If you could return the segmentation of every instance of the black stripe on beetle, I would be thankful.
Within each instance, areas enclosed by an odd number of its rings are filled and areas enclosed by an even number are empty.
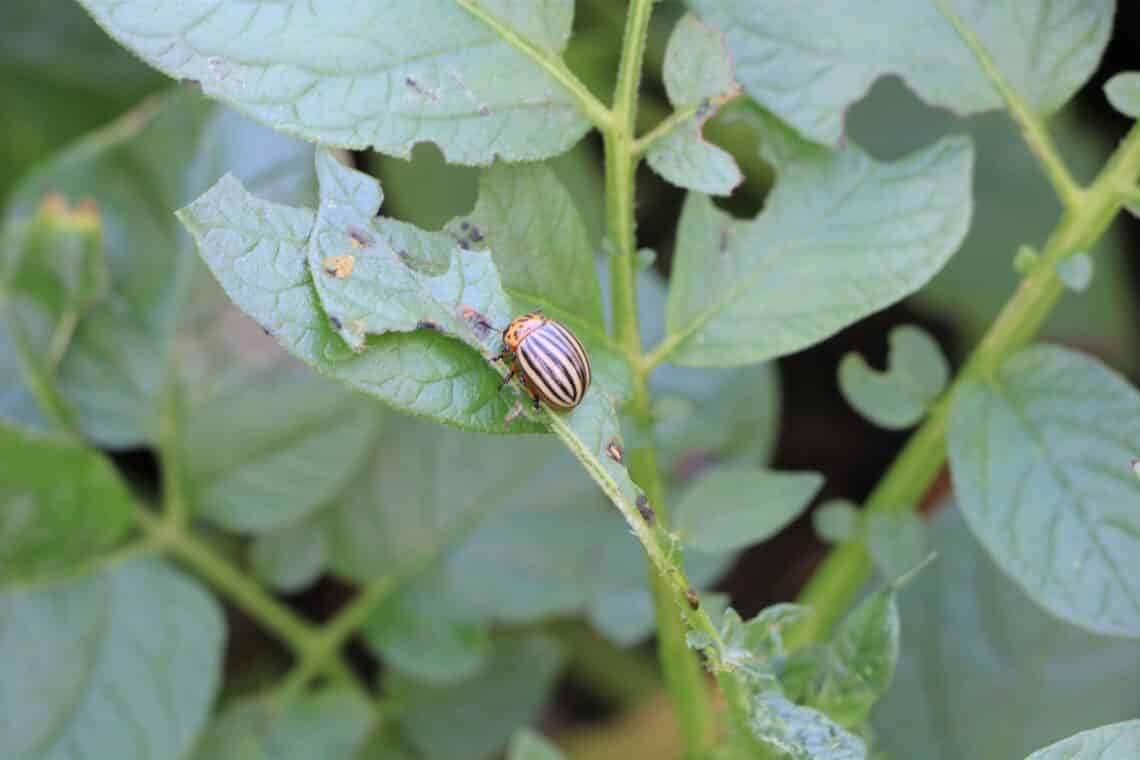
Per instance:
[[[530,312],[514,319],[503,332],[504,354],[514,354],[516,361],[512,368],[521,375],[524,385],[536,400],[544,402],[553,408],[567,410],[576,407],[584,397],[590,383],[592,373],[588,355],[578,339],[564,326],[538,312]]]

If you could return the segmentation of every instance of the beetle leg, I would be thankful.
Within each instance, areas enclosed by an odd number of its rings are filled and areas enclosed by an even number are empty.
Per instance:
[[[507,376],[503,378],[500,384],[500,390],[510,382],[516,374],[517,368],[512,366]]]
[[[490,362],[499,362],[504,360],[510,353],[505,349],[498,354],[498,355],[491,357]]]
[[[536,395],[533,399],[533,407],[535,411],[539,411],[541,407],[539,398]]]

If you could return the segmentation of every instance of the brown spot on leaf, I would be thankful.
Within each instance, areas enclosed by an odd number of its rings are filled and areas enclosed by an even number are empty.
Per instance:
[[[335,329],[339,330],[343,328],[343,323],[338,317],[333,315],[329,315],[330,322],[334,327]]]
[[[370,235],[362,230],[354,227],[349,227],[348,232],[351,244],[356,248],[367,248],[374,245],[374,241]]]
[[[685,589],[684,595],[686,600],[691,608],[691,609],[696,610],[700,608],[700,602],[698,594],[692,587]]]
[[[470,325],[472,329],[480,339],[487,337],[490,333],[494,331],[494,327],[486,316],[469,305],[462,305],[461,310],[463,319]]]
[[[428,320],[421,320],[416,324],[417,329],[427,329],[442,333],[443,331],[442,327],[436,322]]]
[[[325,273],[338,279],[345,279],[351,275],[354,269],[356,260],[351,254],[342,254],[326,257],[322,263],[322,267]]]
[[[729,227],[725,226],[720,229],[719,244],[718,249],[720,254],[726,254],[728,251],[730,239]]]

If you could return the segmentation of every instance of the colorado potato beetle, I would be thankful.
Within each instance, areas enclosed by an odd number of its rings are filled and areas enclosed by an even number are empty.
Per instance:
[[[560,323],[536,311],[516,317],[503,332],[504,351],[495,359],[501,360],[512,354],[514,358],[509,373],[503,381],[504,385],[518,373],[538,409],[540,401],[556,409],[567,410],[574,408],[583,400],[591,379],[591,365],[585,349],[573,333]]]

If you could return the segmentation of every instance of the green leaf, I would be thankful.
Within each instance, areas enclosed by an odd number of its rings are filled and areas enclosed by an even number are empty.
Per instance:
[[[372,180],[339,165],[329,154],[321,153],[318,160],[324,179],[322,208],[333,214],[336,231],[328,229],[320,214],[266,202],[251,195],[232,177],[223,178],[210,191],[178,214],[198,242],[200,253],[229,296],[295,356],[326,375],[379,398],[402,411],[460,427],[486,432],[528,432],[536,428],[525,421],[511,426],[504,420],[510,408],[509,394],[500,392],[498,374],[488,365],[495,325],[501,327],[510,310],[495,282],[476,283],[471,294],[483,302],[474,305],[483,315],[468,322],[461,311],[439,325],[469,344],[428,328],[416,329],[420,321],[436,322],[443,316],[441,301],[433,308],[431,296],[458,284],[445,274],[460,257],[479,269],[481,276],[491,277],[486,255],[438,248],[439,233],[425,233],[407,225],[382,218],[374,222],[366,208],[379,201],[379,186]],[[307,262],[310,244],[326,248],[332,244],[331,234],[340,236],[334,255],[352,256],[358,262],[346,278],[313,273]],[[383,334],[371,335],[358,353],[345,344],[337,330],[363,334],[366,326],[352,324],[367,313]],[[336,309],[351,306],[352,312],[325,314],[318,299],[316,282],[327,289],[323,298]],[[389,283],[367,278],[391,272],[393,267],[404,268],[399,279]],[[362,195],[349,208],[331,209],[330,204],[347,201],[354,189]],[[453,289],[448,296],[457,307],[464,296]],[[421,261],[416,255],[444,256],[443,261]],[[343,287],[353,280],[360,281],[359,291]],[[388,298],[392,299],[389,310],[375,311]],[[470,349],[470,344],[481,344],[484,355]],[[378,300],[351,301],[355,297]]]
[[[796,0],[694,0],[693,6],[703,19],[721,29],[735,58],[738,77],[748,95],[813,141],[838,145],[842,136],[844,111],[864,95],[876,78],[896,73],[926,102],[962,113],[975,113],[1001,107],[1002,100],[980,65],[934,2],[861,0],[844,7],[843,13],[830,13]],[[946,4],[979,39],[1005,81],[1038,113],[1047,114],[1061,108],[1096,69],[1111,32],[1115,0],[1068,0],[1064,2],[1017,0],[996,6],[950,0]]]
[[[432,686],[395,683],[393,688],[402,708],[398,721],[405,736],[430,760],[463,760],[483,757],[502,747],[516,728],[531,721],[539,711],[559,670],[561,656],[558,647],[548,638],[504,639],[497,642],[489,658],[474,676],[460,683],[443,686]]]
[[[380,419],[375,405],[335,384],[308,373],[274,371],[260,373],[200,403],[186,417],[183,447],[193,509],[217,524],[234,531],[262,533],[298,520],[329,503],[365,465]]]
[[[895,159],[948,134],[968,134],[975,145],[974,207],[970,232],[960,250],[934,279],[913,296],[916,307],[956,327],[956,346],[977,345],[1021,280],[1008,259],[1027,241],[1044,242],[1063,210],[1053,190],[1015,123],[1006,114],[996,113],[965,119],[923,104],[894,79],[878,82],[867,99],[853,107],[849,121],[850,138],[880,159]],[[1120,226],[1112,226],[1091,251],[1099,273],[1083,297],[1061,299],[1046,321],[1045,334],[1066,343],[1098,346],[1111,361],[1132,370],[1140,366],[1140,324],[1130,317],[1132,300],[1127,266],[1132,246]],[[1049,121],[1050,132],[1077,178],[1095,176],[1115,145],[1111,138],[1089,129],[1084,116],[1075,107],[1064,110]]]
[[[310,760],[315,757],[324,760],[353,760],[375,722],[376,714],[370,704],[360,697],[344,691],[327,690],[302,695],[292,700],[279,712],[273,711],[269,705],[255,699],[247,699],[231,704],[213,721],[196,745],[192,760]]]
[[[756,696],[753,701],[753,713],[751,717],[751,728],[757,737],[796,760],[865,760],[867,753],[866,745],[861,738],[847,731],[822,713],[807,707],[797,705],[776,692],[771,691]]]
[[[385,664],[418,681],[433,683],[447,683],[464,680],[478,671],[490,653],[491,641],[489,630],[483,625],[460,619],[456,610],[445,602],[453,592],[447,574],[429,571],[423,577],[409,584],[376,608],[364,629],[365,638],[372,650],[382,657]]]
[[[902,627],[901,654],[891,688],[872,713],[877,747],[893,758],[921,758],[925,760],[1006,760],[1024,757],[1033,750],[1087,727],[1132,718],[1140,713],[1140,699],[1135,674],[1140,671],[1140,650],[1134,642],[1089,634],[1044,612],[998,569],[970,533],[956,509],[944,505],[931,527],[931,541],[940,558],[899,592]]]
[[[70,210],[65,198],[48,195],[32,219],[13,220],[7,228],[0,253],[0,317],[4,320],[11,347],[25,377],[24,386],[34,389],[42,409],[50,414],[61,427],[71,426],[71,411],[59,396],[54,381],[57,368],[81,317],[106,296],[108,285],[108,274],[103,256],[101,224],[97,213],[90,205]],[[15,386],[21,381],[14,377],[10,382]]]
[[[1081,732],[1031,754],[1026,760],[1119,760],[1140,755],[1140,720],[1132,720]]]
[[[866,721],[874,704],[886,693],[894,673],[899,654],[900,638],[900,620],[895,598],[897,588],[892,585],[868,597],[844,620],[828,643],[818,647],[801,650],[793,655],[781,676],[781,681],[790,696],[795,702],[817,709],[846,728],[854,730]]]
[[[778,686],[776,667],[787,654],[783,642],[783,630],[803,618],[809,609],[798,605],[782,603],[765,608],[745,623],[736,611],[730,607],[724,612],[720,627],[720,636],[724,643],[723,660],[728,667],[741,677],[751,691],[758,692]],[[689,634],[690,645],[699,648],[708,644],[698,637],[694,642],[694,634]]]
[[[896,514],[874,512],[863,515],[863,528],[866,547],[878,572],[885,578],[898,578],[921,563],[929,554],[926,528],[922,518],[909,510]]]
[[[288,593],[296,593],[312,585],[321,575],[328,563],[328,537],[322,526],[315,519],[302,519],[270,530],[256,536],[250,548],[250,560],[253,570],[261,580],[276,590]]]
[[[205,722],[219,682],[224,636],[223,616],[217,603],[194,583],[158,561],[135,562],[48,589],[0,594],[0,662],[6,677],[0,681],[0,704],[4,704],[5,728],[0,734],[0,756],[14,760],[144,759],[184,757]]]
[[[451,163],[489,164],[497,157],[510,161],[537,160],[566,151],[586,132],[589,123],[570,93],[536,60],[514,48],[472,12],[449,0],[402,0],[364,9],[344,0],[301,6],[274,6],[265,11],[234,0],[213,0],[203,5],[189,5],[179,0],[145,1],[83,0],[83,4],[111,35],[155,67],[176,78],[196,80],[207,94],[230,103],[276,129],[330,146],[375,149],[405,158],[417,142],[436,142]],[[570,32],[573,4],[568,0],[555,0],[538,4],[485,0],[480,9],[535,44],[545,57],[555,58],[564,48]]]
[[[1087,290],[1093,278],[1094,268],[1094,261],[1087,253],[1078,252],[1059,261],[1056,265],[1057,274],[1068,289],[1079,294]]]
[[[20,361],[16,338],[12,335],[10,327],[4,319],[0,317],[0,420],[20,426],[26,429],[44,431],[49,430],[52,426],[34,395],[21,376],[24,368]]]
[[[321,200],[309,238],[308,255],[310,274],[322,306],[342,340],[357,353],[365,348],[366,336],[410,332],[431,324],[434,330],[463,342],[486,355],[492,355],[500,341],[495,325],[505,326],[513,316],[489,251],[467,250],[445,233],[426,232],[402,223],[375,219],[383,198],[377,180],[344,166],[330,151],[317,152],[317,167]]]
[[[704,140],[702,132],[705,123],[714,116],[721,103],[735,96],[741,88],[735,79],[732,60],[719,33],[701,22],[694,15],[688,14],[676,24],[666,49],[663,70],[664,82],[669,101],[677,112],[693,112],[669,133],[652,144],[646,157],[649,164],[660,176],[679,187],[715,195],[727,195],[743,181],[743,176],[732,155]]]
[[[25,224],[17,226],[6,243],[0,265],[4,312],[11,328],[26,346],[29,357],[43,375],[53,374],[81,316],[106,296],[109,275],[103,257],[101,224],[96,211],[92,207],[68,208],[66,199],[57,196],[46,198],[34,217]]]
[[[1127,472],[1127,462],[1140,448],[1140,394],[1105,365],[1075,352],[1057,347],[1035,346],[1013,356],[990,379],[968,381],[955,396],[949,420],[949,451],[955,488],[970,527],[997,562],[1037,602],[1057,616],[1095,632],[1140,637],[1140,484]]]
[[[943,266],[965,236],[971,211],[969,188],[972,151],[967,141],[952,137],[895,164],[879,164],[851,145],[833,153],[803,142],[766,117],[759,116],[765,153],[780,171],[780,180],[766,200],[766,209],[753,221],[741,222],[716,209],[708,198],[691,193],[682,213],[667,316],[668,336],[659,351],[676,363],[704,366],[733,366],[784,355],[812,345],[858,319],[892,304],[921,287]]]
[[[132,523],[131,496],[112,465],[97,452],[70,440],[30,433],[0,423],[0,587],[50,579],[79,569],[112,549],[125,537]]]
[[[523,728],[515,732],[508,747],[507,760],[564,760],[565,756],[558,747],[540,734],[528,728]]]
[[[511,316],[537,309],[567,325],[587,347],[593,367],[593,381],[611,395],[624,398],[629,384],[628,362],[606,332],[593,245],[572,197],[549,165],[496,165],[484,171],[480,180],[478,201],[471,213],[449,223],[446,228],[464,250],[489,250],[501,277],[504,291],[509,298]]]
[[[917,423],[926,413],[931,403],[942,393],[949,379],[949,365],[937,342],[922,329],[910,324],[892,329],[889,335],[888,369],[883,372],[874,371],[860,355],[851,352],[844,357],[839,366],[839,386],[846,400],[861,414],[879,426],[888,429],[904,429]]]
[[[1112,106],[1126,116],[1140,119],[1140,72],[1122,72],[1112,77],[1104,86],[1105,93]]]
[[[570,324],[576,319],[595,331],[604,333],[602,298],[594,261],[595,251],[573,199],[550,167],[543,164],[517,165],[497,164],[481,172],[478,200],[470,214],[449,224],[448,229],[454,237],[473,248],[485,246],[490,249],[516,314],[539,307],[550,316]]]
[[[45,0],[41,2],[6,2],[0,5],[0,101],[5,104],[0,116],[0,201],[5,197],[12,183],[58,148],[85,133],[110,121],[166,81],[112,41],[72,0]]]
[[[788,473],[720,468],[706,474],[685,493],[675,511],[675,526],[684,543],[700,550],[715,552],[738,550],[772,537],[789,524],[805,510],[824,482],[821,475],[814,473]]]
[[[659,456],[669,492],[666,497],[671,505],[677,501],[674,491],[690,479],[694,470],[710,463],[751,467],[761,466],[769,462],[778,432],[780,412],[780,395],[775,368],[771,365],[724,369],[692,368],[667,363],[656,367],[650,377],[650,385],[655,402],[655,433]],[[638,311],[646,343],[657,343],[665,336],[666,285],[656,272],[646,271],[638,277]]]
[[[827,501],[818,507],[812,514],[813,525],[817,534],[821,539],[830,543],[841,543],[851,540],[859,535],[862,520],[862,516],[855,505],[849,501],[840,499]]]
[[[194,260],[171,212],[195,196],[212,178],[219,162],[276,200],[295,201],[308,191],[311,174],[298,162],[310,149],[210,104],[188,92],[176,92],[145,104],[127,117],[77,143],[31,175],[14,192],[5,222],[32,214],[46,193],[60,194],[74,202],[90,197],[104,222],[106,256],[111,275],[111,293],[81,322],[57,372],[60,390],[74,407],[83,434],[114,449],[152,442],[169,372],[164,359],[171,353],[173,337],[181,323],[184,302],[195,273]]]

